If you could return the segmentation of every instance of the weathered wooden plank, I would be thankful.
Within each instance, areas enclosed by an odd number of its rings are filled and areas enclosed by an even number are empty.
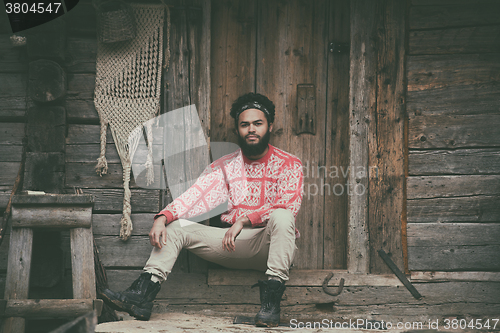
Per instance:
[[[27,119],[28,121],[26,129],[27,143],[26,152],[65,152],[66,120],[66,110],[60,106],[37,105],[29,108],[27,114]],[[45,89],[53,89],[44,87],[36,94],[52,94]],[[54,97],[57,94],[53,91]],[[30,83],[30,87],[32,87],[33,83]]]
[[[477,246],[500,245],[500,223],[408,223],[408,245],[411,247],[427,247],[431,248],[436,245],[441,246]],[[491,262],[500,258],[500,252],[496,258],[488,258]]]
[[[500,146],[500,115],[472,115],[468,116],[464,115],[442,115],[434,116],[426,115],[409,118],[409,140],[408,145],[410,149],[439,148],[451,149],[469,147],[496,147]]]
[[[25,135],[25,123],[0,123],[0,145],[22,145],[22,141]]]
[[[500,26],[496,25],[492,26],[467,27],[436,30],[410,31],[408,49],[409,55],[453,54],[458,53],[496,53],[500,52],[500,47],[498,43],[500,40]]]
[[[442,55],[420,56],[412,56],[408,58],[407,74],[408,76],[408,91],[429,90],[455,86],[478,85],[488,83],[498,83],[500,80],[500,54],[495,53],[491,54],[464,54]]]
[[[486,195],[500,195],[500,175],[460,175],[458,176],[418,176],[408,177],[407,182],[408,194],[407,199],[423,199],[428,198],[451,197]]]
[[[483,246],[444,246],[422,247],[408,246],[409,270],[436,270],[447,271],[474,270],[495,271],[500,269],[500,262],[499,257],[500,249],[500,245],[487,245]]]
[[[500,110],[500,86],[494,82],[481,84],[461,86],[453,86],[437,89],[418,91],[412,91],[407,93],[407,109],[410,115],[442,115],[446,114],[455,115],[484,114],[497,114]]]
[[[95,78],[95,74],[83,73],[67,73],[67,90],[66,97],[67,101],[80,100],[92,100],[94,96]]]
[[[97,38],[73,37],[69,37],[67,40],[65,68],[68,73],[96,73]]]
[[[66,318],[77,317],[90,312],[94,310],[94,299],[36,299],[24,299],[22,300],[8,300],[6,305],[5,316],[30,318]]]
[[[326,101],[327,74],[328,40],[324,34],[328,31],[328,13],[326,1],[305,2],[297,1],[268,1],[257,6],[258,27],[257,34],[256,91],[265,95],[276,104],[276,116],[273,127],[272,144],[299,157],[303,162],[312,165],[325,165],[325,141],[332,139],[324,126],[318,126],[316,135],[303,134],[299,135],[293,132],[295,120],[293,116],[297,98],[297,85],[305,83],[316,86],[316,110],[329,110]],[[304,178],[304,182],[307,194],[304,198],[295,224],[301,233],[301,237],[296,243],[299,250],[294,262],[298,268],[315,269],[323,267],[323,243],[325,223],[324,214],[324,195],[308,191],[309,185],[315,185],[314,189],[318,189],[317,184],[310,184],[321,180]],[[326,111],[317,112],[314,122],[324,125],[326,118]]]
[[[26,53],[22,52],[22,48],[17,47],[13,47],[10,38],[13,35],[10,33],[0,33],[0,48],[2,51],[2,56],[0,59],[0,73],[24,73],[27,71],[26,60]]]
[[[94,7],[91,2],[80,1],[80,3],[72,10],[68,13],[64,15],[67,23],[68,34],[71,36],[83,36],[94,37],[94,39],[96,35],[97,19],[96,11]]]
[[[99,250],[99,254],[100,260],[104,266],[119,267],[134,267],[143,268],[153,249],[150,243],[148,236],[134,236],[134,231],[132,231],[132,235],[128,241],[124,242],[117,237],[119,236],[102,236],[96,235],[95,240],[97,246]]]
[[[26,162],[24,170],[23,187],[24,190],[44,191],[48,193],[62,193],[64,185],[64,179],[65,175],[64,171],[64,153],[58,152],[26,152]]]
[[[90,125],[72,124],[68,124],[68,131],[66,139],[66,145],[89,144],[100,144],[100,125]],[[106,141],[108,143],[114,143],[111,131],[108,126]]]
[[[67,145],[66,148],[66,162],[95,162],[96,164],[100,153],[100,144],[94,143],[96,144],[89,144]],[[117,152],[115,144],[106,144],[106,158],[108,163],[120,163],[120,159]],[[154,164],[159,164],[163,157],[164,147],[161,143],[153,145],[153,158]],[[140,149],[135,152],[133,162],[135,163],[146,162],[148,152],[144,149]]]
[[[498,304],[500,293],[500,282],[448,282],[446,283],[415,283],[415,287],[425,296],[425,300],[415,300],[407,290],[398,286],[354,286],[347,288],[337,297],[333,298],[323,292],[321,287],[287,287],[285,294],[287,298],[280,303],[285,307],[300,304],[331,303],[335,300],[335,307],[350,306],[364,306],[382,304],[402,304],[415,306],[420,305],[436,305],[445,303],[454,303],[469,302],[469,308],[473,304]],[[208,286],[204,274],[171,274],[158,296],[158,300],[167,299],[173,304],[260,304],[258,291],[250,288],[251,284],[244,286]],[[121,270],[108,270],[108,276],[110,287],[114,290],[125,290],[139,275],[141,271]],[[198,291],[193,295],[194,289]]]
[[[25,120],[26,108],[26,97],[7,97],[5,98],[0,98],[0,102],[2,103],[2,109],[0,109],[0,118],[2,121],[13,122],[21,122]]]
[[[123,189],[85,189],[84,193],[93,195],[95,199],[94,208],[94,212],[121,212],[123,208]],[[132,212],[144,212],[157,213],[160,207],[160,198],[158,190],[131,189],[131,200]]]
[[[26,75],[15,73],[0,73],[0,100],[7,99],[11,99],[15,97],[26,97],[27,83],[28,77]]]
[[[3,238],[2,243],[0,246],[0,270],[4,275],[6,272],[8,261],[8,255],[10,239],[10,228],[9,228]],[[0,293],[3,290],[5,289],[0,289]],[[5,279],[4,282],[5,284]]]
[[[411,274],[411,282],[441,282],[462,281],[466,281],[475,282],[479,281],[500,282],[500,272],[453,272],[419,271],[412,271]]]
[[[382,249],[391,256],[392,261],[404,272],[405,267],[402,244],[402,218],[404,195],[403,189],[405,185],[404,148],[405,143],[403,128],[405,116],[405,91],[404,87],[405,75],[405,19],[406,5],[405,1],[391,0],[379,5],[375,14],[376,18],[377,72],[375,80],[376,84],[376,108],[370,108],[368,117],[362,120],[369,122],[368,146],[369,152],[369,166],[377,170],[364,176],[369,177],[368,200],[368,218],[370,254],[370,272],[376,274],[386,274],[392,272],[378,254],[378,250]],[[354,185],[354,176],[351,180]]]
[[[65,100],[65,106],[67,114],[68,123],[82,123],[98,125],[100,124],[99,117],[94,104],[94,100]]]
[[[96,298],[96,291],[94,263],[93,241],[92,228],[74,228],[70,230],[71,246],[72,273],[73,289],[73,298],[92,299],[92,300]]]
[[[429,6],[411,6],[409,15],[410,29],[429,29],[465,26],[474,26],[500,24],[500,17],[497,15],[500,10],[500,3],[496,2],[479,3],[475,2],[466,4],[459,4],[435,6],[436,2]]]
[[[433,6],[454,5],[470,5],[472,1],[468,0],[411,0],[411,5],[414,6],[428,6],[435,5]],[[497,0],[475,0],[473,4],[497,4]]]
[[[286,283],[287,286],[302,286],[317,287],[322,286],[324,279],[330,272],[334,273],[333,278],[329,281],[328,286],[338,286],[341,278],[345,279],[344,286],[404,286],[394,275],[355,274],[351,274],[344,270],[304,270],[292,269],[290,272],[290,278]],[[265,273],[252,270],[238,270],[216,269],[210,269],[208,272],[207,282],[209,286],[224,285],[249,285],[260,279],[265,279]]]
[[[68,132],[66,140],[67,145],[94,144],[100,144],[100,125],[83,124],[68,124]],[[163,128],[159,127],[153,126],[153,134],[154,142],[158,144],[162,144],[164,139],[163,132]],[[111,131],[108,126],[106,142],[108,143],[114,143],[112,136]],[[165,144],[171,144],[166,142],[165,142]]]
[[[237,142],[237,137],[234,131],[234,119],[228,114],[234,100],[239,96],[255,90],[256,44],[257,22],[257,1],[251,0],[249,1],[212,1],[212,41],[211,46],[212,64],[212,78],[211,103],[213,111],[211,115],[211,129],[210,137],[212,142]]]
[[[37,228],[35,227],[52,228],[89,228],[91,225],[92,211],[92,207],[66,206],[59,206],[51,207],[47,206],[33,207],[25,207],[13,206],[12,211],[12,227]]]
[[[376,40],[377,26],[375,16],[377,2],[357,0],[351,2],[351,23],[350,64],[349,123],[350,133],[349,160],[350,164],[367,169],[369,165],[369,126],[368,121],[371,114],[376,109],[376,85],[377,61],[373,55],[377,53],[377,45],[372,41]],[[349,196],[348,204],[349,210],[347,265],[349,272],[368,273],[370,269],[370,258],[368,220],[369,216],[368,205],[368,190],[359,195]],[[363,186],[366,190],[369,186],[367,176],[358,180],[353,172],[349,174],[348,184]]]
[[[492,196],[478,195],[480,196],[441,198],[421,199],[407,200],[408,218],[408,222],[475,222],[500,222],[500,206],[498,205],[499,195]]]
[[[108,166],[108,173],[100,177],[95,171],[96,163],[66,163],[66,181],[65,183],[66,187],[78,187],[86,189],[87,188],[123,188],[123,183],[122,168],[121,164],[109,163]],[[130,184],[130,188],[138,188],[135,181],[132,176]],[[159,172],[155,172],[155,182],[159,183],[161,175]]]
[[[4,299],[8,300],[13,299],[27,299],[29,290],[29,281],[31,266],[31,262],[33,239],[33,230],[28,228],[21,228],[11,230],[10,238],[6,282],[4,295]],[[25,319],[13,317],[5,319],[3,328],[5,332],[24,332],[25,324]]]
[[[114,236],[119,234],[121,214],[94,214],[92,218],[93,228],[93,234],[96,236]],[[154,213],[144,214],[132,214],[131,217],[134,228],[132,235],[136,235],[147,236],[149,233],[153,224],[154,219]]]
[[[409,156],[409,175],[413,176],[420,175],[435,175],[484,174],[497,174],[500,169],[500,151],[496,148],[486,148],[484,149],[468,149],[446,150],[418,151],[410,151]]]
[[[325,133],[331,133],[331,138],[325,140],[325,166],[345,166],[349,165],[348,141],[349,137],[349,78],[350,63],[349,52],[342,53],[330,53],[328,60],[328,88],[327,95],[326,128]],[[343,191],[340,195],[332,192],[324,196],[324,203],[325,207],[324,214],[323,243],[323,269],[329,269],[333,268],[342,269],[347,268],[347,247],[348,195],[344,185],[348,182],[345,176],[341,175],[337,177],[325,177],[324,182],[332,189],[339,188],[338,184],[342,184]],[[329,25],[328,29],[328,40],[343,43],[350,43],[350,1],[335,1],[328,4]],[[322,112],[320,109],[315,112]]]
[[[20,163],[21,162],[0,162],[0,170],[2,170],[2,172],[0,172],[0,185],[8,185],[13,186],[19,169]]]
[[[0,162],[20,162],[22,158],[22,149],[23,149],[22,145],[0,145]]]

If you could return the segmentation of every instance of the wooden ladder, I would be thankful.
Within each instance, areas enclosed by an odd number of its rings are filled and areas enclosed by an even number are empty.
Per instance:
[[[10,240],[5,291],[5,300],[0,300],[0,316],[7,317],[4,322],[3,333],[21,333],[25,331],[25,318],[74,318],[95,311],[99,314],[102,309],[102,300],[96,300],[96,294],[92,226],[92,210],[94,202],[91,195],[47,194],[43,195],[17,195],[12,198],[12,228]],[[33,241],[33,228],[70,229],[73,299],[28,299],[29,283]]]

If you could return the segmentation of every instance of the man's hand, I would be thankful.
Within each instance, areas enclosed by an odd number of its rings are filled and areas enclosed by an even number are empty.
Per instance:
[[[243,228],[244,225],[251,225],[250,221],[247,216],[243,216],[239,218],[238,218],[225,234],[225,235],[222,241],[223,249],[224,250],[228,250],[226,251],[231,252],[235,251],[235,240]]]
[[[166,224],[166,217],[162,215],[155,220],[150,232],[149,235],[151,245],[161,250],[162,246],[166,244],[166,234],[167,236],[165,222]]]

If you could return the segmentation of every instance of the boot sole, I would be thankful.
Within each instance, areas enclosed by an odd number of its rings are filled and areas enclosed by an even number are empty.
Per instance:
[[[126,312],[137,319],[147,321],[150,317],[153,309],[143,308],[135,304],[128,304],[124,303],[117,299],[112,298],[105,294],[106,293],[101,293],[100,295],[104,301],[114,309],[114,310]]]

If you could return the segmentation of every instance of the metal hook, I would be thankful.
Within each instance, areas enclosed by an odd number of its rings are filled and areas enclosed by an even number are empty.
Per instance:
[[[344,286],[344,282],[345,282],[344,278],[341,278],[339,286],[338,286],[336,291],[333,291],[329,290],[328,283],[332,278],[334,274],[333,273],[329,273],[325,278],[322,285],[322,288],[325,293],[332,296],[339,296],[342,291]]]

